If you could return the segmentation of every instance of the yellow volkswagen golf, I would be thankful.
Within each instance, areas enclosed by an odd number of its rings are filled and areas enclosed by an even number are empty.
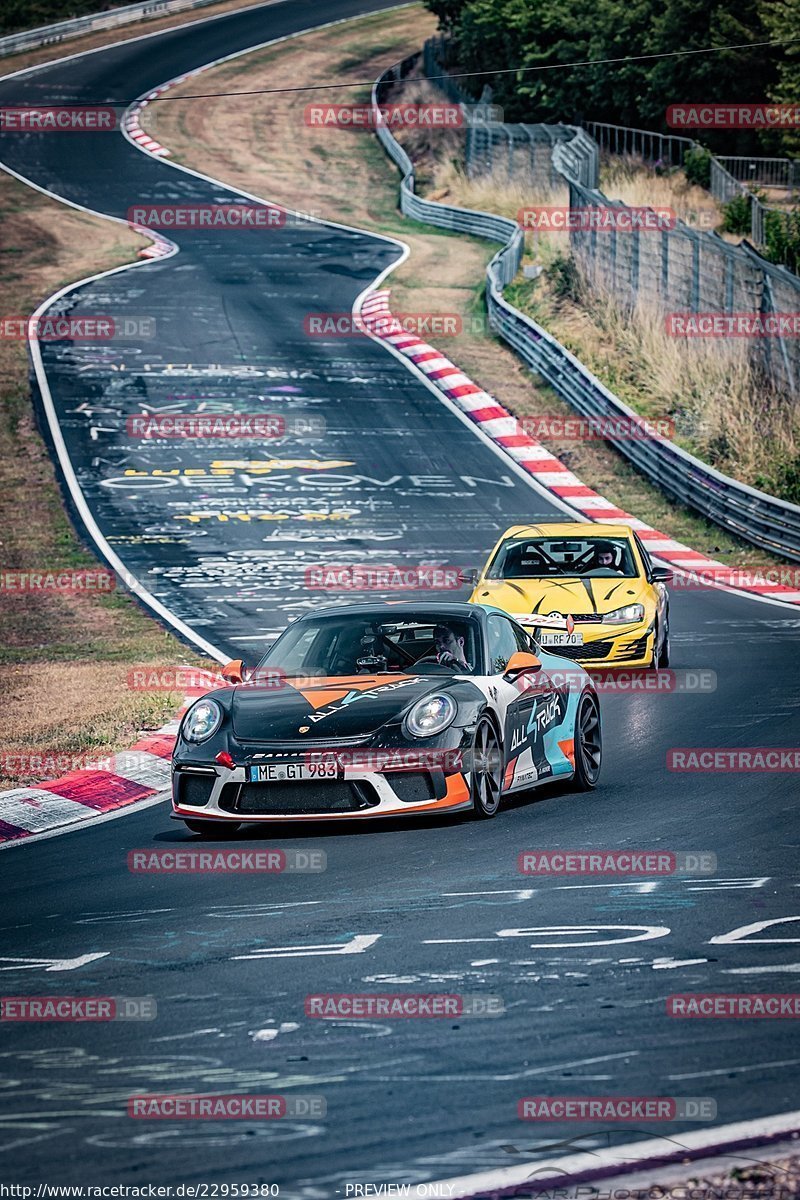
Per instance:
[[[542,628],[536,635],[542,647],[591,667],[666,667],[669,663],[669,597],[665,582],[671,579],[671,571],[654,566],[636,532],[622,524],[566,523],[521,525],[508,529],[498,541],[477,580],[470,601],[498,606],[528,626],[536,626],[535,616],[567,618],[567,629]]]

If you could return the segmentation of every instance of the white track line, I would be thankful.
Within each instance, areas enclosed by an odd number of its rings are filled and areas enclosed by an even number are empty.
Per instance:
[[[484,1171],[424,1184],[429,1194],[445,1196],[458,1200],[489,1193],[497,1195],[515,1188],[540,1189],[598,1178],[607,1179],[636,1170],[669,1162],[679,1162],[688,1157],[698,1158],[711,1153],[725,1153],[779,1139],[800,1130],[800,1111],[792,1111],[764,1118],[649,1139],[642,1142],[574,1154],[550,1160],[531,1161],[506,1168]]]

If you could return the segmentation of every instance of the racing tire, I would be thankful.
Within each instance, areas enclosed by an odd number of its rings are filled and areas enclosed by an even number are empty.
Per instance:
[[[188,830],[205,838],[227,838],[236,834],[240,828],[241,823],[235,822],[187,819],[184,822]]]
[[[602,760],[602,739],[599,708],[595,697],[590,692],[585,692],[579,701],[575,725],[575,768],[572,791],[589,791],[595,787],[599,777]]]
[[[654,624],[653,633],[653,644],[650,659],[645,668],[649,670],[654,670],[658,668],[660,655],[660,630],[658,621],[656,617]]]
[[[472,800],[474,816],[479,819],[489,819],[495,816],[499,810],[502,790],[503,770],[502,754],[495,727],[490,719],[484,715],[479,721],[474,734],[470,775],[470,792]]]
[[[665,618],[665,626],[660,650],[658,654],[656,665],[659,668],[665,668],[669,667],[670,661],[669,619],[668,612]]]

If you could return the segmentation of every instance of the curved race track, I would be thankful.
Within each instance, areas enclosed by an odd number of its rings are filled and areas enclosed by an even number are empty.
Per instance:
[[[531,1094],[653,1094],[712,1097],[720,1124],[797,1108],[799,1046],[789,1021],[677,1021],[665,1015],[670,992],[792,991],[794,925],[768,925],[758,941],[711,942],[738,928],[798,915],[796,789],[793,775],[676,775],[664,768],[670,746],[791,746],[796,739],[798,617],[785,607],[714,591],[673,595],[674,666],[715,671],[715,693],[603,697],[607,755],[601,787],[591,797],[542,792],[481,826],[468,820],[248,831],[234,845],[324,849],[329,869],[319,876],[136,875],[126,869],[130,849],[193,844],[162,803],[52,839],[14,846],[3,857],[3,993],[153,995],[159,1016],[149,1024],[16,1026],[1,1050],[0,1173],[5,1180],[80,1183],[278,1182],[283,1196],[332,1197],[348,1183],[434,1180],[543,1155],[552,1144],[581,1135],[583,1146],[637,1140],[638,1130],[518,1122],[517,1100]],[[303,592],[303,571],[312,559],[479,562],[501,527],[553,513],[552,505],[468,424],[371,340],[318,344],[302,335],[305,313],[342,310],[400,254],[395,245],[358,232],[294,220],[265,234],[177,235],[179,254],[85,285],[67,298],[72,311],[155,316],[156,336],[104,351],[61,343],[44,345],[45,369],[66,452],[104,540],[146,590],[220,654],[256,652],[291,612],[315,601]],[[0,80],[0,105],[125,101],[209,60],[303,28],[381,7],[375,0],[299,0],[199,23]],[[118,218],[135,202],[230,200],[232,193],[145,156],[118,134],[0,137],[1,163],[57,196]],[[125,436],[126,414],[173,403],[175,395],[210,397],[236,411],[295,411],[324,417],[325,439],[282,440],[221,475],[209,465],[235,453],[166,442],[137,445]],[[594,847],[713,851],[720,867],[712,879],[529,881],[515,871],[521,849]],[[325,1120],[209,1124],[133,1121],[124,1114],[129,1093],[170,1092],[321,1092],[329,1108]],[[331,1022],[304,1018],[306,993],[402,990],[500,994],[508,1012],[494,1020]],[[635,933],[599,927],[647,926],[655,939],[621,944]],[[104,956],[65,971],[63,960]],[[246,510],[251,520],[218,518]]]

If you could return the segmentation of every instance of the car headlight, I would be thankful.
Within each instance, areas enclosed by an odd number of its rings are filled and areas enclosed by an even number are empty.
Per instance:
[[[222,710],[219,704],[213,699],[201,699],[192,706],[185,716],[182,727],[182,737],[191,742],[201,742],[209,738],[218,728],[222,719]]]
[[[406,715],[405,722],[406,729],[412,736],[420,738],[433,736],[441,732],[449,726],[455,717],[457,710],[456,703],[447,695],[432,695],[424,698],[417,702]]]
[[[602,616],[603,623],[627,623],[640,621],[644,619],[645,612],[643,604],[632,604],[615,610]]]

